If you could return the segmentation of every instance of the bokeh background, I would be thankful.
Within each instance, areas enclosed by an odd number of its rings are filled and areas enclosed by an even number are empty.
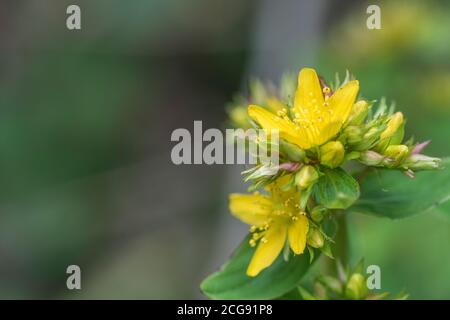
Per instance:
[[[202,120],[204,128],[226,128],[225,106],[237,91],[246,92],[249,77],[257,77],[276,82],[284,71],[297,72],[302,66],[312,66],[329,79],[348,69],[359,79],[364,97],[375,99],[385,96],[402,110],[408,119],[407,134],[420,140],[433,139],[427,153],[438,157],[450,155],[450,9],[448,1],[375,1],[381,6],[382,30],[366,29],[366,1],[319,1],[160,0],[63,0],[1,0],[0,5],[0,298],[143,299],[204,298],[198,287],[201,280],[224,262],[246,232],[246,228],[227,213],[227,192],[243,191],[238,166],[173,165],[170,158],[172,131],[177,128],[193,129],[193,120]],[[397,292],[405,289],[416,299],[450,299],[450,209],[448,205],[440,210],[398,221],[353,215],[350,220],[352,262],[364,256],[367,263],[380,265],[382,272],[382,290]],[[73,264],[80,265],[82,272],[82,290],[69,291],[66,287],[66,267]],[[66,28],[66,8],[70,3],[81,6],[82,30],[70,31]]]

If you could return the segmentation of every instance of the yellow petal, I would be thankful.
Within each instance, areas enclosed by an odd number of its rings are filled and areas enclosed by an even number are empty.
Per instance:
[[[275,260],[283,249],[286,240],[287,226],[282,223],[273,223],[266,232],[264,236],[260,241],[247,269],[247,275],[253,277],[259,274],[261,270],[262,270],[270,266]]]
[[[278,111],[282,110],[284,108],[288,109],[287,108],[287,107],[282,101],[275,97],[270,97],[272,98],[268,98],[266,104],[267,102],[267,108],[268,106],[269,110],[275,113]]]
[[[267,220],[268,216],[271,212],[272,204],[271,200],[266,196],[258,194],[230,194],[229,199],[229,208],[232,214],[239,219],[247,224],[259,226],[263,225]]]
[[[309,118],[311,114],[309,109],[313,107],[316,104],[320,106],[323,104],[324,100],[322,91],[319,79],[317,74],[315,70],[311,68],[303,68],[300,72],[298,78],[298,85],[294,101],[294,105],[293,109],[294,113],[299,113],[302,118]]]
[[[329,106],[332,111],[331,122],[335,122],[341,125],[334,134],[336,134],[339,130],[342,125],[348,118],[356,98],[358,93],[359,87],[359,83],[356,79],[352,81],[350,81],[340,88],[333,93],[329,100]]]
[[[322,125],[318,125],[317,127],[318,132],[315,137],[313,145],[321,145],[328,141],[338,133],[342,126],[342,123],[331,119],[326,119]]]
[[[308,218],[304,215],[299,215],[297,220],[292,221],[289,226],[288,231],[288,237],[291,248],[295,254],[299,254],[303,253],[306,245],[306,241],[307,235],[309,229],[309,225]]]
[[[296,125],[292,121],[284,119],[259,106],[253,105],[249,105],[248,109],[248,113],[250,117],[258,123],[261,127],[267,131],[267,134],[270,134],[270,130],[279,130],[279,136],[287,141],[297,145],[304,149],[310,147],[302,134],[302,130],[300,128],[296,129]]]
[[[293,111],[298,116],[300,127],[304,131],[304,135],[308,141],[310,146],[320,145],[326,142],[339,132],[343,124],[348,117],[357,95],[359,87],[358,81],[351,81],[339,89],[326,102],[324,99],[319,79],[316,72],[313,69],[305,68],[300,71],[299,75],[298,86],[295,98]]]
[[[359,85],[358,81],[354,80],[349,82],[342,87],[335,91],[328,101],[328,106],[324,106],[321,115],[323,121],[319,123],[316,122],[316,126],[319,132],[316,136],[314,143],[316,145],[320,145],[328,141],[339,132],[342,126],[349,116],[359,90]]]

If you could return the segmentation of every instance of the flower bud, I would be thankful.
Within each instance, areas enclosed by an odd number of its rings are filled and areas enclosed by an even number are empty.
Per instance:
[[[346,285],[345,291],[345,295],[349,298],[355,300],[359,300],[364,299],[366,298],[368,294],[368,290],[366,282],[366,280],[362,274],[358,273],[353,273],[355,274],[352,274]]]
[[[374,127],[370,128],[363,136],[363,138],[364,140],[368,139],[367,140],[375,138],[378,134],[379,133],[378,128]]]
[[[319,248],[323,247],[324,243],[324,237],[322,233],[316,228],[311,228],[308,233],[307,240],[307,244],[315,248]]]
[[[349,125],[358,125],[362,123],[368,114],[369,106],[367,102],[363,100],[360,100],[353,105],[351,112],[347,121],[348,126]]]
[[[404,162],[403,163],[403,167],[414,170],[424,170],[437,169],[439,168],[441,163],[441,159],[439,158],[431,157],[420,154],[413,154],[406,158]]]
[[[369,166],[388,166],[393,164],[394,162],[393,160],[374,151],[370,150],[362,152],[361,152],[359,160],[362,163]]]
[[[320,156],[319,156],[321,164],[331,168],[335,168],[341,165],[344,159],[345,151],[343,146],[341,142],[337,141],[330,141],[320,147]]]
[[[350,161],[350,160],[354,160],[359,158],[361,153],[357,151],[352,151],[348,153],[345,156],[345,160]]]
[[[378,142],[380,135],[381,131],[378,127],[374,126],[372,126],[368,128],[365,128],[366,130],[360,139],[358,143],[356,143],[351,146],[353,150],[362,151],[372,149],[373,146]]]
[[[344,133],[347,139],[347,142],[352,145],[352,144],[356,144],[362,141],[362,131],[359,127],[355,126],[347,126],[349,127],[345,128]]]
[[[297,162],[301,162],[304,160],[305,156],[305,152],[301,149],[295,145],[287,142],[281,139],[280,140],[280,151],[281,153],[286,155],[289,160]]]
[[[388,127],[383,131],[380,137],[382,141],[383,140],[392,137],[402,125],[404,120],[403,115],[401,112],[397,112],[391,116],[388,123]]]
[[[383,154],[392,159],[396,162],[400,162],[407,156],[409,152],[409,148],[405,145],[391,145],[386,148],[385,153]]]
[[[317,205],[319,206],[314,207],[312,211],[311,212],[311,216],[312,220],[318,223],[322,221],[325,215],[328,211],[329,210],[325,207],[321,205]]]
[[[370,150],[362,152],[361,152],[359,160],[364,164],[370,166],[376,166],[380,164],[383,160],[384,157],[380,154],[374,151]]]
[[[319,177],[317,172],[314,167],[310,165],[305,165],[307,166],[302,167],[295,177],[295,183],[302,189],[306,189],[317,181]]]

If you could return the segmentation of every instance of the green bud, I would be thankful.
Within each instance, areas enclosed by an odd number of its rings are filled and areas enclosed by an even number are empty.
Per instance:
[[[391,145],[386,148],[384,155],[385,155],[390,158],[393,159],[398,163],[402,161],[408,154],[409,152],[409,148],[405,145]]]
[[[365,140],[367,139],[367,140],[377,137],[377,136],[379,133],[378,128],[374,127],[370,128],[363,136],[364,141]]]
[[[280,152],[288,157],[289,160],[296,162],[302,162],[305,158],[305,152],[301,149],[295,145],[287,142],[281,139],[280,140]]]
[[[300,187],[302,189],[306,189],[317,181],[319,177],[317,172],[315,168],[314,167],[310,165],[305,165],[307,166],[302,167],[295,177],[295,181],[296,185]]]
[[[314,207],[312,211],[311,212],[311,216],[312,220],[318,223],[322,221],[325,215],[328,211],[329,210],[325,207],[321,205],[317,205],[319,206]]]
[[[321,275],[318,277],[318,281],[323,284],[328,288],[340,295],[342,294],[343,290],[343,286],[342,282],[338,279],[334,277],[325,275]]]
[[[403,167],[414,170],[427,170],[436,169],[440,168],[441,160],[440,158],[431,157],[420,154],[415,154],[406,158],[404,162],[403,163]]]
[[[393,164],[393,160],[376,152],[371,150],[366,150],[368,151],[361,152],[359,160],[362,163],[369,166],[387,166]]]
[[[352,151],[348,153],[345,156],[345,160],[354,160],[359,158],[361,154],[360,152],[356,151]]]
[[[343,130],[346,137],[348,143],[352,145],[355,144],[356,144],[362,141],[362,136],[363,134],[361,128],[360,128],[357,126],[349,126]]]
[[[321,164],[331,168],[335,168],[341,165],[344,159],[345,153],[344,147],[341,142],[337,141],[330,141],[320,147],[320,154],[319,158]]]
[[[307,244],[315,248],[319,248],[323,247],[325,239],[324,238],[323,234],[316,228],[310,228],[307,238]]]
[[[371,126],[362,136],[362,137],[359,143],[352,145],[352,149],[360,151],[371,149],[379,140],[380,135],[381,131],[379,127],[375,126]]]
[[[362,152],[361,152],[359,160],[364,164],[370,166],[376,166],[382,163],[384,157],[380,154],[374,151],[370,150]]]
[[[345,291],[345,295],[349,298],[355,300],[361,300],[366,298],[368,294],[368,290],[366,282],[366,280],[362,274],[358,273],[353,273],[355,274],[352,274],[346,285]]]
[[[367,102],[363,100],[360,100],[353,105],[351,112],[347,121],[347,125],[358,125],[362,123],[368,114],[369,106]]]

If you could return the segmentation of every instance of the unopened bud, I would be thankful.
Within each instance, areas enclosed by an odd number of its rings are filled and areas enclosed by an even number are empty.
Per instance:
[[[385,153],[383,154],[392,159],[396,162],[400,162],[407,156],[409,152],[409,148],[405,145],[391,145],[386,148]]]
[[[287,142],[283,140],[280,140],[280,152],[285,155],[286,155],[289,160],[296,162],[301,162],[304,160],[305,156],[305,152],[301,149],[295,145]]]
[[[322,221],[325,215],[328,211],[328,209],[322,205],[317,205],[319,206],[314,207],[312,211],[311,212],[311,216],[312,220],[318,223]]]
[[[349,125],[358,125],[362,123],[368,114],[369,106],[367,102],[363,100],[360,100],[353,105],[351,112],[347,121],[348,126]]]
[[[417,170],[425,170],[436,169],[440,168],[441,160],[440,158],[431,157],[420,154],[413,154],[406,158],[404,162],[403,161],[403,166],[408,169]]]
[[[341,165],[344,159],[345,153],[344,147],[341,142],[337,141],[330,141],[320,147],[320,156],[319,156],[321,164],[331,168],[335,168]]]
[[[363,134],[358,143],[352,145],[352,149],[360,151],[372,149],[372,147],[376,144],[379,139],[381,130],[378,127],[372,126]]]
[[[359,300],[364,299],[366,298],[368,294],[368,290],[366,282],[366,280],[362,274],[358,273],[353,273],[355,274],[352,274],[346,285],[345,291],[345,295],[349,298],[355,300]]]
[[[306,189],[317,181],[319,177],[317,172],[315,168],[311,165],[307,165],[307,166],[302,167],[295,177],[295,183],[302,189]]]
[[[311,228],[308,233],[307,240],[307,244],[315,248],[319,248],[323,247],[324,243],[324,237],[322,233],[316,228]]]
[[[357,151],[352,151],[350,152],[345,155],[345,159],[349,161],[352,160],[358,159],[359,158],[361,153]]]
[[[369,166],[375,166],[381,164],[381,161],[382,163],[384,157],[380,154],[374,151],[370,150],[363,152],[361,152],[359,160],[364,164],[368,165]]]
[[[394,161],[393,160],[374,151],[370,150],[362,152],[361,152],[359,160],[362,163],[369,166],[384,166],[382,165],[388,166],[394,163]]]
[[[363,136],[363,139],[372,139],[377,136],[379,132],[377,128],[375,127],[370,128]]]
[[[380,137],[382,141],[383,140],[389,138],[394,135],[401,126],[403,124],[404,118],[402,113],[401,112],[397,112],[391,116],[388,123],[388,127],[383,131]]]
[[[362,130],[357,126],[347,126],[349,127],[345,128],[344,133],[346,137],[347,141],[350,145],[356,144],[360,142],[361,142],[363,133],[362,134]]]

